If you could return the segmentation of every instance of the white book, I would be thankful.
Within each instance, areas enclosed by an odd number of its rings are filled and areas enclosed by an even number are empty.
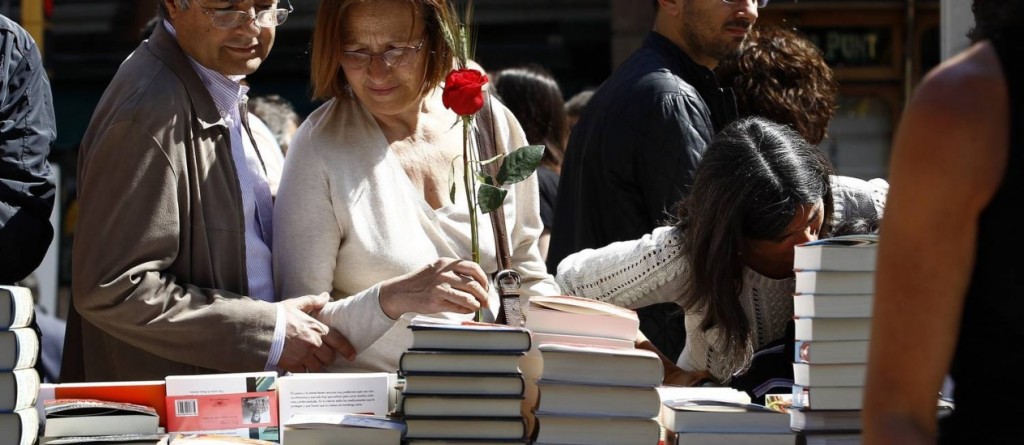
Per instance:
[[[848,363],[866,363],[870,340],[836,340],[832,341],[826,340],[815,341],[809,340],[796,340],[794,351],[795,355],[794,362],[799,363],[814,363],[825,364]]]
[[[34,367],[39,357],[40,351],[40,343],[39,338],[34,329],[27,327],[23,328],[17,328],[7,331],[0,330],[0,372],[10,371],[20,369],[26,369]]]
[[[713,400],[671,400],[663,403],[662,418],[663,425],[668,429],[677,433],[758,433],[765,434],[790,432],[790,417],[786,414],[757,404],[725,402]]]
[[[388,413],[389,389],[396,382],[390,373],[380,372],[376,373],[324,373],[292,374],[278,378],[280,419],[289,419],[299,414],[313,413],[330,414],[363,413],[383,416]]]
[[[819,409],[811,409],[793,406],[789,411],[792,429],[796,431],[813,432],[856,432],[861,430],[861,416],[862,412],[858,409],[837,409],[833,410]]]
[[[543,362],[543,368],[541,372],[541,381],[570,382],[603,385],[638,386],[656,387],[663,381],[664,369],[660,358],[653,352],[641,349],[620,349],[548,344],[539,346]]]
[[[796,246],[794,250],[794,269],[801,270],[865,271],[873,271],[876,267],[878,236],[873,234],[859,234],[820,239]]]
[[[293,416],[284,421],[282,443],[289,445],[361,445],[365,444],[384,445],[399,445],[405,430],[405,421],[378,416],[346,413],[301,413]]]
[[[536,443],[568,444],[615,445],[650,445],[658,443],[660,434],[660,425],[653,419],[618,417],[600,417],[562,416],[537,414],[537,432]]]
[[[279,437],[278,396],[277,373],[272,371],[246,373],[168,376],[165,380],[168,432],[198,432],[268,440],[275,440]]]
[[[861,410],[863,403],[863,386],[807,386],[795,385],[791,388],[793,392],[792,407],[811,410]]]
[[[812,271],[796,270],[795,275],[795,292],[799,294],[874,294],[875,271]]]
[[[630,349],[635,347],[635,340],[629,340],[601,337],[579,335],[559,334],[536,332],[532,333],[534,345],[549,344],[559,344],[585,346],[592,346],[610,348],[623,348]]]
[[[601,337],[624,340],[633,342],[636,338],[639,327],[639,320],[635,311],[600,301],[571,296],[536,296],[530,298],[526,313],[526,326],[531,332],[570,335]]]
[[[0,330],[4,330],[29,326],[34,317],[34,300],[30,290],[26,287],[6,285],[0,285]]]
[[[796,318],[795,323],[795,340],[870,340],[871,318]]]
[[[794,299],[794,317],[842,318],[864,318],[872,316],[873,296],[869,294],[857,295],[807,294],[795,294]]]
[[[812,386],[862,387],[865,383],[866,373],[866,364],[818,364],[794,363],[794,384],[805,387]]]
[[[674,443],[677,445],[797,445],[799,439],[798,435],[792,432],[767,434],[761,433],[683,433],[677,434]]]
[[[540,414],[557,414],[606,417],[629,417],[650,418],[658,415],[662,404],[657,391],[654,387],[633,387],[573,384],[542,381],[538,383],[539,401],[536,412]]]
[[[34,406],[37,400],[41,384],[38,372],[33,368],[12,371],[0,372],[0,412],[5,412],[18,410]]]

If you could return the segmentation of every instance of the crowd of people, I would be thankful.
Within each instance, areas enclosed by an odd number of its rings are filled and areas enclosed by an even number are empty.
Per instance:
[[[399,357],[412,343],[407,322],[416,313],[463,320],[499,321],[496,257],[508,250],[524,305],[532,295],[572,294],[637,310],[642,321],[636,345],[661,355],[668,385],[730,385],[751,392],[767,379],[792,378],[791,353],[775,360],[756,353],[792,341],[793,246],[839,233],[880,230],[882,236],[864,418],[865,443],[923,443],[1005,438],[1014,433],[1011,420],[1018,412],[992,383],[1011,380],[1014,350],[1024,334],[1015,322],[1019,238],[1011,219],[1020,191],[1018,48],[1009,26],[1024,10],[1010,0],[975,0],[975,45],[924,78],[902,120],[893,147],[891,182],[838,176],[820,145],[835,114],[838,84],[819,50],[797,31],[755,23],[767,0],[656,0],[654,24],[640,47],[599,86],[566,98],[555,77],[542,66],[526,65],[489,72],[490,139],[499,154],[532,144],[546,147],[536,174],[507,188],[502,206],[508,245],[480,236],[480,262],[472,261],[470,216],[461,163],[465,135],[442,93],[456,53],[445,33],[453,12],[447,0],[323,0],[318,7],[311,49],[310,86],[319,108],[303,118],[281,96],[248,97],[247,79],[270,54],[277,28],[292,12],[288,1],[157,0],[159,15],[143,33],[144,40],[120,67],[99,103],[80,147],[77,175],[77,224],[72,263],[72,291],[59,379],[63,381],[152,380],[170,375],[273,370],[284,372],[396,371]],[[55,182],[45,157],[54,138],[52,100],[38,51],[20,26],[1,16],[0,85],[0,283],[19,282],[38,264],[53,235],[48,220]],[[955,382],[957,409],[939,427],[934,400],[947,372]],[[480,233],[491,234],[491,220],[480,218]]]

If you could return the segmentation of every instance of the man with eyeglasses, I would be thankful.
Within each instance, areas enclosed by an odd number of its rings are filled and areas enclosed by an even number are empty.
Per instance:
[[[657,0],[654,26],[639,49],[620,65],[595,93],[572,131],[561,172],[555,220],[547,263],[550,272],[555,272],[560,261],[570,254],[589,248],[598,248],[614,242],[637,239],[670,220],[675,204],[688,194],[697,164],[715,132],[737,117],[736,104],[731,92],[720,88],[712,71],[719,61],[736,53],[758,16],[758,9],[765,6],[769,0]],[[673,304],[659,304],[639,310],[642,331],[671,361],[679,356],[685,343],[685,331],[680,308]]]
[[[295,372],[319,370],[339,354],[352,359],[354,351],[345,338],[310,316],[330,300],[326,294],[278,302],[274,291],[271,256],[272,202],[264,166],[247,125],[245,76],[256,71],[269,54],[277,26],[287,18],[292,6],[272,0],[159,0],[162,22],[121,66],[98,105],[81,146],[78,176],[79,217],[73,256],[72,300],[61,381],[148,380],[173,375],[276,369]]]

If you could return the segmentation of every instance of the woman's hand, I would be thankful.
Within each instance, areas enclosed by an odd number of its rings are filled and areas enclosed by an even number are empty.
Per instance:
[[[382,282],[380,286],[379,297],[381,308],[388,317],[395,319],[408,312],[427,314],[443,312],[472,313],[483,307],[488,307],[488,279],[482,269],[475,262],[446,258],[441,258],[416,271]]]

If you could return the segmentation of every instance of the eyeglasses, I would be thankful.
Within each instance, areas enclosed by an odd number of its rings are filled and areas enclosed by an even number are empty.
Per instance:
[[[754,1],[758,8],[762,8],[766,7],[770,0],[756,0]],[[725,3],[730,4],[745,3],[749,0],[721,0]]]
[[[197,0],[196,2],[203,9],[203,13],[211,16],[213,26],[220,29],[233,29],[246,24],[253,22],[260,28],[266,28],[275,27],[285,22],[289,15],[294,9],[289,1],[288,9],[278,8],[272,8],[259,11],[254,15],[246,11],[230,9],[210,7]]]
[[[380,53],[371,53],[359,51],[343,51],[341,61],[342,65],[350,69],[362,69],[368,66],[374,58],[380,58],[388,69],[392,68],[407,61],[405,59],[407,55],[418,53],[423,48],[425,41],[422,40],[415,46],[396,47]]]

